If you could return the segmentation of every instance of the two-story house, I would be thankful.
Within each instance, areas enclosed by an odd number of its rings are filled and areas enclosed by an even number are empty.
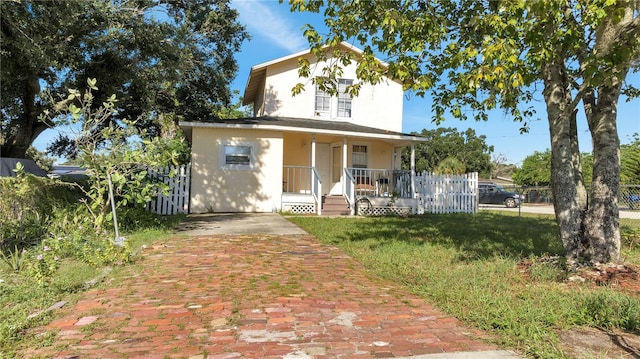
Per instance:
[[[307,50],[252,67],[243,97],[245,105],[253,105],[254,118],[218,119],[181,122],[181,126],[192,145],[192,174],[190,200],[190,213],[215,212],[260,212],[287,211],[297,213],[314,213],[353,214],[358,204],[370,206],[387,206],[390,201],[408,208],[413,207],[412,171],[400,172],[402,148],[424,140],[420,137],[401,133],[403,90],[401,84],[391,79],[376,85],[363,84],[357,97],[352,97],[344,92],[345,87],[356,81],[356,63],[346,66],[338,83],[339,93],[335,96],[329,95],[311,82],[298,76],[298,59],[304,57],[319,70],[323,65]],[[306,81],[305,89],[300,95],[292,96],[292,88],[301,81]],[[361,50],[342,42],[341,47],[357,55],[361,54]]]

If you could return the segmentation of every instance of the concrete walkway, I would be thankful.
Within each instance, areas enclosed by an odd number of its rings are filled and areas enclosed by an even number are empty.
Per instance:
[[[24,352],[25,357],[86,358],[279,358],[295,359],[316,358],[385,358],[389,357],[448,358],[518,358],[482,340],[486,334],[464,326],[456,319],[445,315],[421,299],[408,293],[399,286],[371,275],[357,262],[335,247],[323,245],[311,235],[197,235],[177,237],[143,250],[141,264],[128,268],[124,279],[115,286],[107,285],[84,293],[80,301],[55,313],[57,318],[40,332],[58,332],[52,345]]]

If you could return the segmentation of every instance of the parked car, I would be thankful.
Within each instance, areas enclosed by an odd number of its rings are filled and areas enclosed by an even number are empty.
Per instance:
[[[640,195],[638,194],[628,194],[623,197],[623,202],[628,205],[630,209],[635,209],[640,208]]]
[[[515,193],[506,191],[501,187],[495,184],[491,183],[479,183],[478,187],[479,193],[479,204],[503,204],[509,208],[514,208],[520,205],[520,195]]]

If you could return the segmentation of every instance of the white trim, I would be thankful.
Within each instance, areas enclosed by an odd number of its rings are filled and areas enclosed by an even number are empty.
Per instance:
[[[311,49],[307,49],[302,51],[275,59],[255,65],[251,67],[250,73],[256,70],[267,67],[271,65],[292,59],[300,57],[306,55],[311,55]],[[343,41],[337,46],[343,46],[348,50],[352,51],[358,55],[362,55],[364,51],[348,43]],[[376,58],[383,66],[388,67],[387,63],[381,60]],[[329,46],[323,46],[323,49],[329,48]]]
[[[361,146],[365,147],[366,151],[365,153],[367,164],[366,162],[366,167],[363,169],[367,169],[371,168],[371,164],[372,158],[371,154],[372,149],[371,142],[358,141],[354,141],[349,143],[350,148],[351,160],[351,166],[348,167],[352,167],[356,168],[353,162],[354,158],[354,152],[353,147],[356,146]],[[358,167],[361,168],[363,167]]]
[[[255,129],[262,130],[285,131],[320,134],[337,135],[347,135],[351,137],[363,137],[379,139],[395,140],[399,140],[415,142],[426,142],[429,140],[423,137],[405,136],[401,135],[381,134],[362,132],[349,132],[338,130],[332,130],[312,128],[288,126],[274,125],[248,124],[207,123],[201,122],[193,122],[187,121],[185,122],[180,122],[179,126],[183,127],[202,128],[233,129]]]

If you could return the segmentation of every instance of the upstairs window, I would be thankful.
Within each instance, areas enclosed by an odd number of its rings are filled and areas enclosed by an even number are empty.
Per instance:
[[[353,85],[353,80],[347,79],[339,79],[337,88],[338,94],[334,97],[330,96],[328,92],[321,90],[319,83],[321,81],[316,81],[315,94],[315,108],[314,108],[316,116],[351,118],[352,114],[352,96],[348,93],[346,93],[347,87]]]
[[[353,80],[340,79],[338,83],[337,111],[337,117],[346,117],[351,118],[351,112],[352,98],[350,94],[345,91],[347,91],[347,87],[353,84]]]
[[[317,82],[316,85],[315,108],[316,112],[325,114],[329,114],[331,109],[331,96],[326,92],[321,89],[319,84]]]

